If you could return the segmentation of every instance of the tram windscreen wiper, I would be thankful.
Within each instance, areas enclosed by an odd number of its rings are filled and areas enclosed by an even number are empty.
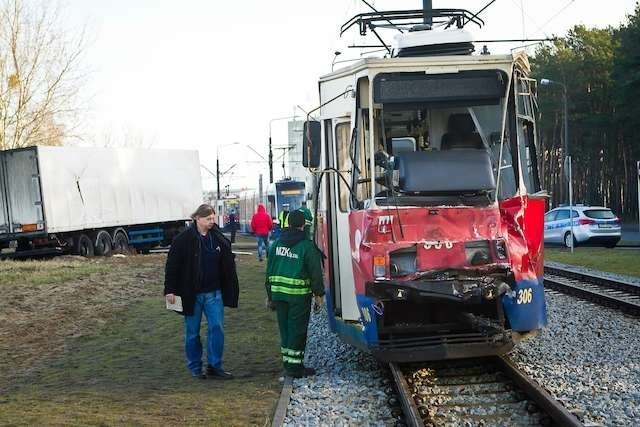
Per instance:
[[[459,194],[458,197],[462,200],[467,201],[472,200],[476,201],[481,200],[486,200],[487,202],[491,202],[492,198],[489,191],[482,190],[474,193],[469,193]]]

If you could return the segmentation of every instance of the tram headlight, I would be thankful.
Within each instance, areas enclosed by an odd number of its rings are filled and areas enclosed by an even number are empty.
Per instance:
[[[506,243],[504,240],[500,239],[501,240],[496,240],[495,245],[496,243],[496,256],[499,260],[503,260],[507,259],[507,254]]]
[[[386,257],[384,256],[374,256],[373,259],[373,276],[376,278],[384,278],[386,274]]]
[[[489,241],[482,240],[484,241],[471,241],[465,243],[465,252],[467,260],[470,264],[475,266],[487,264],[491,262],[490,250]]]

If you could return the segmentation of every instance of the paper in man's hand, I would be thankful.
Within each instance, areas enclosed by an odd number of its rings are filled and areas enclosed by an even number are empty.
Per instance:
[[[182,300],[180,296],[175,295],[174,298],[174,303],[172,304],[165,300],[166,302],[166,309],[181,312],[183,311]]]

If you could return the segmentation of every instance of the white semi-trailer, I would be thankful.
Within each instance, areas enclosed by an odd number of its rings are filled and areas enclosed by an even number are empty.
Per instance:
[[[200,165],[197,151],[176,150],[59,147],[30,147],[0,152],[0,251],[18,256],[28,256],[45,253],[73,253],[85,256],[103,255],[135,249],[143,252],[158,244],[168,244],[176,233],[183,229],[190,215],[202,201]],[[15,252],[6,249],[14,246]]]

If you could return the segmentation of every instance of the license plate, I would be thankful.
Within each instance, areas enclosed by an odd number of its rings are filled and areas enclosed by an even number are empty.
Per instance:
[[[610,228],[614,227],[610,224],[599,224],[598,226],[599,228],[603,228],[608,229],[606,228]]]

